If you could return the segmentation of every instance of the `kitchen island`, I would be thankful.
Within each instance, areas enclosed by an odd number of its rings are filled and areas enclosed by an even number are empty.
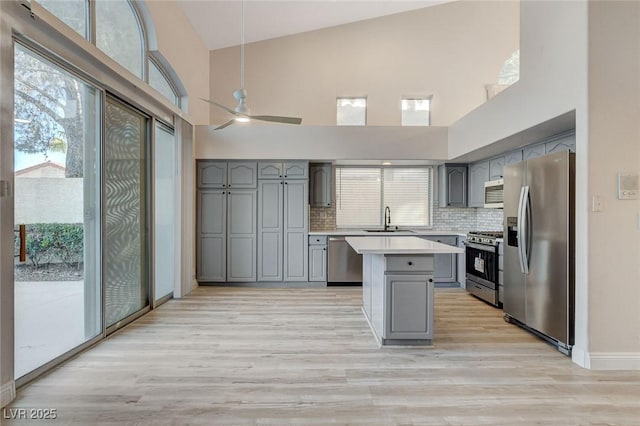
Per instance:
[[[376,339],[380,345],[430,345],[433,338],[433,305],[435,254],[458,254],[464,251],[460,248],[411,236],[394,237],[380,236],[350,236],[345,239],[359,255],[363,255],[363,311]]]

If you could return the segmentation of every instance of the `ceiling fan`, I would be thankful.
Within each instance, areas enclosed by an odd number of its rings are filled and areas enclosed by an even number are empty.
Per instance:
[[[218,130],[223,129],[235,122],[247,122],[253,120],[300,125],[303,118],[269,115],[252,115],[248,107],[245,102],[247,96],[247,92],[244,88],[244,49],[245,41],[244,18],[244,0],[241,1],[241,34],[240,57],[240,88],[233,92],[233,96],[238,103],[234,109],[229,108],[217,102],[202,98],[201,99],[231,114],[235,117],[213,129]]]

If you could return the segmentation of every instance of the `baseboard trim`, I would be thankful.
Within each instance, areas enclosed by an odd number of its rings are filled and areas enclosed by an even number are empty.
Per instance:
[[[590,363],[590,369],[595,370],[640,370],[640,353],[628,352],[593,352],[588,355]]]
[[[591,369],[589,353],[582,349],[575,346],[573,346],[571,356],[574,363],[583,368],[587,369]]]
[[[15,381],[10,381],[10,382],[3,384],[0,388],[0,407],[5,407],[15,399],[16,395],[16,390]]]

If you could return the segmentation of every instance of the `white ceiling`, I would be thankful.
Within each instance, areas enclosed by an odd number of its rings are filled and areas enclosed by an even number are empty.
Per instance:
[[[254,0],[245,2],[245,43],[249,43],[354,22],[431,6],[447,2],[452,0],[416,0],[412,1],[396,0],[298,0]],[[181,8],[197,32],[210,50],[239,45],[241,41],[241,0],[177,0]]]

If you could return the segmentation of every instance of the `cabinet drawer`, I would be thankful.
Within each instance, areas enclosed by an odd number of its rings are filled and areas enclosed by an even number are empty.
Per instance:
[[[326,245],[327,243],[327,236],[320,236],[312,235],[314,236],[309,236],[309,245]]]
[[[434,255],[386,255],[386,272],[417,272],[434,271]]]

